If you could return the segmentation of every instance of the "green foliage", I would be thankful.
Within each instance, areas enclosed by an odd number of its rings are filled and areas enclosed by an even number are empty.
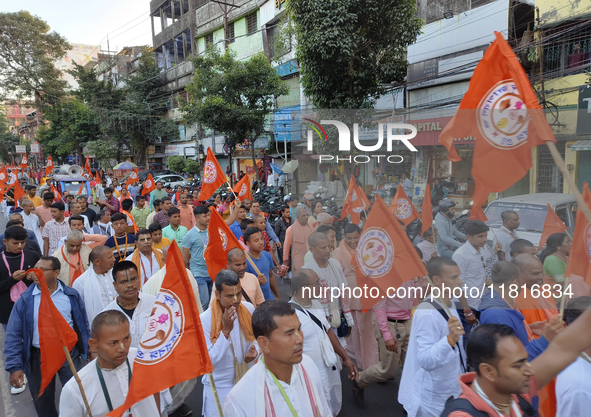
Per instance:
[[[55,32],[50,32],[50,28],[46,22],[26,11],[21,11],[14,13],[0,13],[0,80],[0,101],[8,97],[34,100],[39,107],[57,102],[63,95],[67,83],[59,78],[60,72],[54,65],[54,61],[63,57],[71,47],[65,39]]]
[[[0,129],[0,161],[7,162],[5,163],[11,162],[10,155],[7,153],[11,151],[14,156],[16,150],[15,146],[19,144],[20,139],[19,136],[9,131],[4,129]]]
[[[185,162],[185,158],[182,156],[171,156],[167,158],[167,163],[168,169],[169,169],[174,172],[182,172],[186,166]]]
[[[87,144],[87,147],[89,151],[88,155],[94,155],[96,160],[98,160],[102,166],[106,166],[113,167],[112,161],[116,161],[118,155],[118,151],[117,144],[109,140],[100,139]]]
[[[187,159],[186,161],[186,165],[183,171],[189,175],[193,176],[199,173],[200,169],[200,164],[196,161],[192,159]]]

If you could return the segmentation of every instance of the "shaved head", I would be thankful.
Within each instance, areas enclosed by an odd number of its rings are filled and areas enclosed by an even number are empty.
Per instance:
[[[534,255],[527,253],[522,253],[512,258],[511,262],[521,270],[528,267],[533,267],[542,266],[541,260]]]
[[[296,216],[301,216],[299,215],[307,214],[307,212],[304,207],[299,207],[296,212]]]
[[[112,249],[106,246],[97,246],[91,251],[90,256],[90,262],[94,263],[96,261],[102,257],[107,253],[112,252]]]
[[[227,257],[228,261],[230,262],[235,258],[239,258],[244,257],[246,256],[243,249],[239,248],[233,248],[228,252]]]
[[[308,240],[308,244],[310,247],[314,247],[318,245],[320,243],[328,240],[328,238],[325,233],[315,232],[309,236]]]

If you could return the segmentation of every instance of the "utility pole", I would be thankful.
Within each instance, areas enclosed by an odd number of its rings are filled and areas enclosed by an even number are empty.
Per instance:
[[[212,2],[217,3],[220,7],[224,16],[224,41],[225,49],[229,48],[230,41],[228,38],[228,17],[229,13],[235,9],[239,8],[240,6],[233,3],[237,0],[231,0],[231,3],[225,1],[215,0],[209,0]]]

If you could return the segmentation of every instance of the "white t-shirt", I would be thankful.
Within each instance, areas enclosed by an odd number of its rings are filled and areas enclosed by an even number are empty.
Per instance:
[[[555,388],[557,407],[556,417],[586,417],[590,415],[591,411],[591,364],[584,359],[580,357],[557,376]]]

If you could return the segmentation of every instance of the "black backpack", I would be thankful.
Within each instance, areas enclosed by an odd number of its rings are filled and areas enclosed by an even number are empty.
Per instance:
[[[450,397],[446,402],[446,406],[440,416],[441,417],[448,417],[453,412],[457,411],[464,412],[473,417],[490,417],[488,413],[476,409],[468,399],[462,398],[456,398]],[[518,405],[522,412],[522,417],[539,417],[538,413],[534,410],[532,405],[524,398],[520,395],[518,395]]]

